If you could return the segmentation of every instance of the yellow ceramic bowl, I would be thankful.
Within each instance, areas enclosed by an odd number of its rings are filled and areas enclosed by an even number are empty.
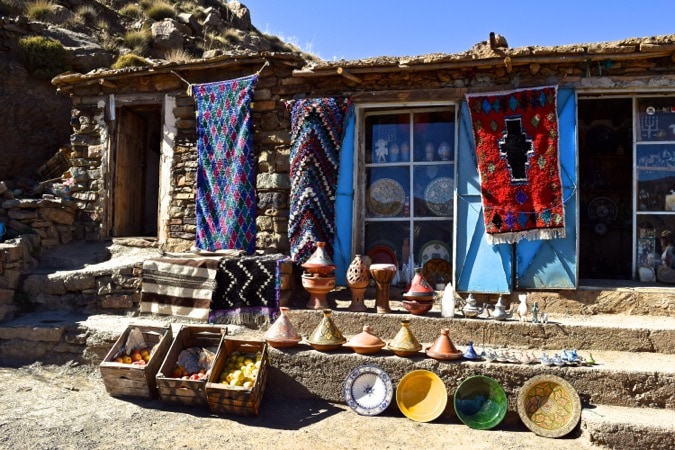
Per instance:
[[[419,422],[429,422],[439,417],[444,411],[446,407],[448,399],[447,389],[444,383],[435,373],[425,370],[415,370],[405,375],[398,384],[396,392],[396,400],[399,408],[404,415],[410,419]]]

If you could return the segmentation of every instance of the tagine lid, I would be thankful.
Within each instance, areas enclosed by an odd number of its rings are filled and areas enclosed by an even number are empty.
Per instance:
[[[290,347],[299,343],[303,339],[294,328],[287,315],[288,307],[280,307],[281,314],[268,330],[264,333],[264,338],[271,346],[277,348]]]
[[[372,334],[372,328],[368,325],[364,325],[362,332],[354,336],[345,343],[344,346],[352,348],[356,350],[359,349],[380,349],[384,347],[386,343],[376,336]]]
[[[460,358],[463,354],[454,345],[449,336],[449,328],[442,328],[441,333],[431,346],[426,351],[427,356],[439,360],[451,360]]]

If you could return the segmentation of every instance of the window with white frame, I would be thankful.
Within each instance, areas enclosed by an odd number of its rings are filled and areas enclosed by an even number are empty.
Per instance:
[[[362,239],[364,251],[373,263],[395,263],[400,270],[407,269],[408,279],[415,267],[425,268],[425,276],[432,285],[448,283],[451,278],[454,200],[456,112],[454,105],[445,107],[370,111],[365,113],[362,153],[364,188],[362,192],[364,209]]]

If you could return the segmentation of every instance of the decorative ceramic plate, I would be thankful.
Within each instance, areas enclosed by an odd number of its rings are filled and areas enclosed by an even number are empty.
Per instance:
[[[372,264],[397,264],[397,260],[395,251],[390,246],[386,245],[375,245],[370,247],[366,253],[366,254],[370,259]]]
[[[448,247],[444,242],[437,240],[432,240],[423,245],[420,250],[419,255],[419,261],[423,268],[426,263],[432,259],[437,258],[443,259],[450,262],[450,251]]]
[[[448,398],[447,390],[445,384],[435,373],[425,370],[415,370],[405,375],[399,382],[396,392],[396,400],[400,410],[407,417],[412,420],[419,422],[429,422],[439,417],[444,411],[446,407]]]
[[[448,177],[439,177],[430,182],[425,190],[424,195],[425,202],[427,207],[430,212],[437,216],[452,216],[453,208],[453,202],[454,182],[452,178]]]
[[[578,394],[572,385],[565,380],[557,376],[548,374],[541,374],[533,377],[522,385],[518,395],[517,404],[518,414],[525,425],[536,434],[542,436],[550,438],[556,438],[564,436],[571,432],[579,422],[581,414],[581,402]]]
[[[606,224],[615,221],[618,217],[618,207],[615,201],[608,197],[597,197],[591,201],[588,206],[588,214],[591,221],[596,222],[604,223]]]
[[[361,365],[350,372],[345,381],[343,387],[343,393],[347,404],[358,414],[371,416],[380,414],[389,406],[393,397],[393,385],[389,376],[380,368],[374,365]]]
[[[447,260],[440,258],[431,258],[423,265],[422,274],[429,284],[433,286],[439,281],[445,284],[451,281],[452,275],[452,269],[450,264]]]
[[[505,392],[500,384],[495,380],[489,377],[481,375],[476,375],[467,378],[459,384],[455,392],[454,397],[454,408],[459,419],[465,424],[471,428],[484,430],[493,428],[499,424],[504,418],[507,412],[508,402]]]
[[[399,215],[403,209],[405,201],[405,192],[400,183],[390,178],[382,178],[372,183],[369,188],[366,196],[368,209],[373,215],[381,217],[389,217]]]

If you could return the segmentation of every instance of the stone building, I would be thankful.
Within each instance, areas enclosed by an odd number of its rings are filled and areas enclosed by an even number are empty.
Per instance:
[[[289,253],[291,120],[287,100],[325,97],[348,98],[353,110],[354,140],[347,143],[354,162],[339,168],[341,180],[353,178],[347,189],[348,201],[338,204],[335,257],[339,282],[353,255],[360,252],[375,260],[422,266],[430,259],[435,259],[434,282],[453,282],[458,292],[509,293],[518,291],[578,293],[579,288],[610,285],[616,288],[654,285],[654,273],[639,270],[653,267],[651,257],[658,259],[661,249],[656,235],[667,229],[675,230],[675,112],[675,35],[637,38],[614,42],[546,47],[509,48],[503,37],[494,35],[463,53],[311,63],[292,53],[261,53],[226,55],[183,63],[169,63],[143,68],[62,74],[53,80],[53,85],[73,102],[73,132],[67,148],[69,165],[62,182],[54,184],[55,200],[70,212],[67,231],[77,238],[98,241],[114,237],[151,236],[165,251],[187,251],[196,244],[195,175],[197,170],[195,102],[188,92],[189,85],[234,79],[260,72],[251,107],[257,190],[256,247],[269,253]],[[518,92],[552,86],[558,121],[559,171],[564,212],[564,230],[550,239],[519,240],[506,244],[489,243],[485,231],[496,222],[484,221],[474,132],[466,97]],[[377,141],[385,142],[387,155],[378,160]],[[397,155],[407,146],[412,156],[407,161]],[[426,161],[424,150],[433,147]]]

